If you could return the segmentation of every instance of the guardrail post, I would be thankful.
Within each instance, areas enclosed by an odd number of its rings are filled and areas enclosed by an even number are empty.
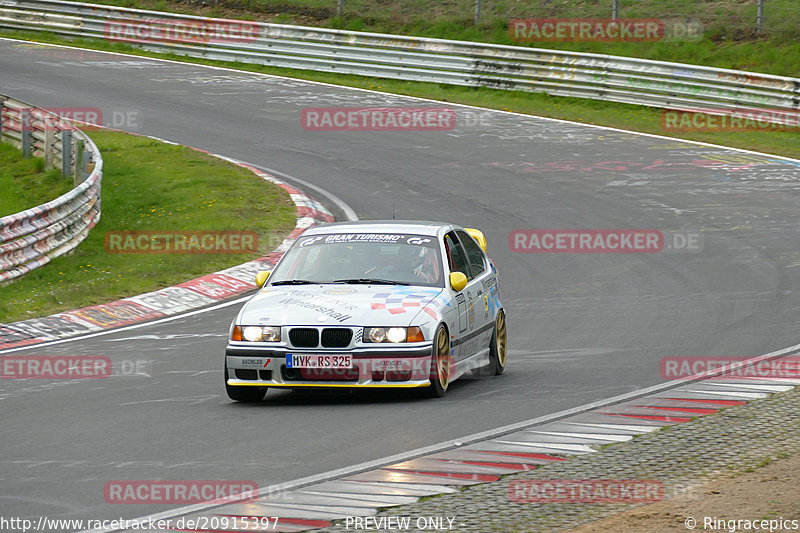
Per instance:
[[[61,138],[62,174],[64,177],[68,177],[72,175],[72,132],[67,129],[61,131]]]
[[[73,176],[76,184],[80,184],[83,179],[83,171],[81,167],[83,163],[84,146],[85,142],[82,140],[78,140],[75,144],[73,162]]]
[[[82,166],[83,170],[82,175],[84,181],[90,175],[89,166],[92,162],[92,156],[91,152],[87,151],[82,151]]]
[[[764,13],[764,0],[759,0],[757,10],[757,34],[761,34],[763,29]]]
[[[22,109],[19,114],[20,121],[21,139],[23,157],[30,157],[32,154],[32,138],[31,115],[30,109]]]
[[[45,123],[44,136],[44,151],[45,167],[48,168],[53,166],[54,160],[54,146],[56,137],[52,128]]]

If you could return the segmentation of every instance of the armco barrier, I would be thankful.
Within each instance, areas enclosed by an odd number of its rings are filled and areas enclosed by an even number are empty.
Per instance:
[[[67,193],[49,202],[21,212],[0,218],[0,283],[16,278],[46,264],[52,259],[68,252],[81,243],[100,219],[100,197],[103,160],[98,149],[91,139],[78,129],[64,123],[52,113],[0,95],[0,139],[20,147],[26,155],[43,156],[49,166],[60,166],[64,175],[73,175],[77,186]]]
[[[664,108],[713,109],[713,113],[749,116],[753,111],[768,110],[772,112],[767,121],[782,122],[784,113],[792,119],[800,108],[800,79],[684,64],[593,54],[469,42],[207,18],[169,13],[55,0],[4,0],[0,5],[0,29],[47,31],[64,36],[91,37],[128,42],[149,50],[213,59],[386,78],[548,93],[552,95],[587,98]]]

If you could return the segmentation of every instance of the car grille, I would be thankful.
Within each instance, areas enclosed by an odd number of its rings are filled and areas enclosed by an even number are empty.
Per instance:
[[[272,370],[241,369],[235,369],[235,378],[242,380],[248,380],[252,381],[260,379],[263,380],[268,381],[272,379]]]
[[[385,381],[407,381],[411,380],[412,376],[412,370],[395,370],[393,371],[387,371],[385,375]]]
[[[337,328],[324,328],[321,332],[321,346],[327,348],[344,348],[350,345],[353,338],[353,329],[342,327]],[[299,348],[317,348],[320,344],[320,330],[313,328],[292,328],[289,332],[289,339],[292,346]]]
[[[246,380],[258,380],[258,375],[257,370],[253,369],[235,369],[235,375],[237,379]]]
[[[294,347],[309,348],[318,346],[319,342],[319,330],[312,328],[294,328],[289,331],[289,338],[291,343]]]
[[[341,348],[349,346],[353,336],[352,330],[348,328],[327,328],[322,330],[322,346],[328,348]]]

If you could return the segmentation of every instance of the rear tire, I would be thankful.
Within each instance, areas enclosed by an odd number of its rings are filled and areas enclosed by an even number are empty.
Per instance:
[[[228,385],[229,374],[226,363],[224,371],[225,386],[228,397],[232,400],[243,403],[254,403],[261,402],[264,398],[267,391],[267,387],[235,386]]]
[[[505,368],[507,356],[507,337],[505,317],[503,310],[499,310],[496,317],[494,331],[490,341],[489,350],[490,352],[489,356],[490,362],[488,368],[490,375],[501,375]]]
[[[430,369],[431,374],[430,378],[431,384],[427,390],[427,396],[432,397],[443,397],[449,385],[451,369],[450,364],[450,343],[448,334],[446,328],[441,324],[435,334]]]

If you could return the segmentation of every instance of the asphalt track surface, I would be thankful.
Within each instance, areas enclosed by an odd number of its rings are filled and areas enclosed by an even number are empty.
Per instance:
[[[131,518],[169,509],[164,505],[109,505],[103,499],[103,484],[115,480],[182,479],[253,480],[264,486],[294,480],[566,409],[659,383],[661,358],[695,356],[751,357],[796,344],[800,297],[799,162],[649,136],[497,112],[455,108],[460,125],[445,132],[324,132],[303,130],[299,120],[304,107],[425,106],[436,104],[383,94],[190,65],[0,40],[0,91],[41,107],[98,107],[107,118],[133,111],[136,121],[117,126],[223,154],[307,180],[345,200],[362,219],[441,219],[483,229],[502,276],[503,302],[508,314],[510,359],[504,376],[457,381],[444,399],[424,400],[408,394],[311,395],[271,390],[262,404],[251,406],[230,403],[223,390],[222,369],[226,332],[238,305],[162,323],[18,352],[33,355],[106,355],[121,367],[140,364],[145,372],[99,380],[0,380],[0,517]],[[703,249],[689,254],[668,250],[652,254],[519,254],[509,250],[509,231],[528,228],[639,228],[703,233]]]

